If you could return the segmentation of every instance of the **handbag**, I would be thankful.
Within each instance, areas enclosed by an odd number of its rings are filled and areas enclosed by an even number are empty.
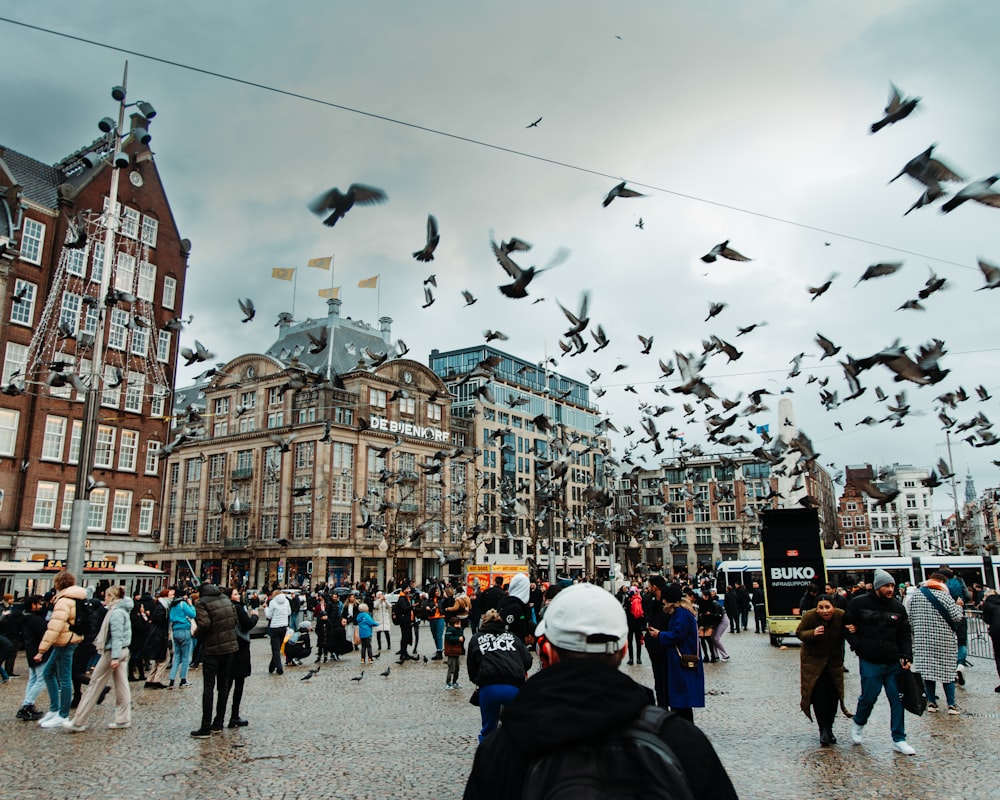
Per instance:
[[[920,674],[912,669],[902,670],[902,674],[898,678],[900,694],[905,710],[918,716],[922,716],[927,707],[927,699],[923,680]]]
[[[472,693],[469,699],[469,703],[474,706],[480,706],[479,693],[479,689],[477,686]]]
[[[696,669],[699,662],[699,656],[696,654],[683,654],[675,644],[675,649],[679,658],[681,667],[687,669]]]

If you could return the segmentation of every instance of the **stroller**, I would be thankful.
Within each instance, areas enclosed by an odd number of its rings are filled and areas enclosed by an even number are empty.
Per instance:
[[[285,639],[284,646],[285,662],[286,666],[298,666],[302,664],[302,660],[310,655],[312,648],[310,632],[312,628],[312,623],[308,621],[303,621],[299,625],[297,630]]]

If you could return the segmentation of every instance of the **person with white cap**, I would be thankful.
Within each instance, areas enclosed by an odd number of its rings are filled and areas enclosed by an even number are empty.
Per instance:
[[[479,745],[463,797],[478,800],[538,796],[540,788],[530,782],[553,776],[543,765],[570,763],[578,753],[601,752],[605,741],[645,718],[654,702],[653,691],[631,679],[619,668],[627,650],[628,624],[624,610],[611,594],[594,585],[583,583],[567,587],[554,596],[535,632],[542,670],[533,674],[503,712],[502,725]],[[664,717],[653,733],[671,752],[693,799],[735,800],[737,794],[715,750],[703,732],[681,717],[653,708]],[[640,783],[648,762],[635,763],[630,781]],[[597,757],[583,760],[597,773],[609,762]],[[660,774],[651,779],[661,783],[667,778]]]
[[[848,603],[844,620],[848,643],[859,658],[861,690],[851,730],[852,741],[857,745],[863,742],[864,730],[879,694],[884,689],[890,705],[890,723],[894,751],[906,755],[913,755],[916,751],[906,740],[904,705],[900,696],[898,680],[904,669],[910,669],[912,658],[912,637],[906,609],[895,597],[895,579],[887,572],[878,568],[874,575],[872,592],[858,594]]]

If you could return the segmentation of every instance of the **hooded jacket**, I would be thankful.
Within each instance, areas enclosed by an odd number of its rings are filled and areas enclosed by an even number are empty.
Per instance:
[[[518,573],[511,579],[507,595],[502,601],[499,607],[499,611],[507,630],[513,633],[523,642],[533,630],[531,623],[528,602],[530,591],[530,582],[526,574]]]
[[[45,633],[38,647],[38,652],[45,653],[53,646],[62,647],[71,644],[78,644],[83,641],[83,637],[70,631],[70,626],[76,622],[76,600],[84,600],[88,597],[86,591],[82,586],[72,585],[56,594],[52,613]]]
[[[265,614],[269,622],[269,627],[274,628],[287,627],[291,616],[291,606],[288,598],[284,593],[280,593],[268,601],[265,610]]]
[[[502,726],[482,742],[476,751],[472,770],[463,795],[468,800],[503,800],[522,797],[525,777],[531,761],[578,742],[593,742],[604,733],[623,727],[635,719],[643,708],[654,703],[653,691],[638,684],[619,670],[599,661],[588,659],[573,659],[560,662],[533,675],[509,706],[505,707]],[[726,772],[708,739],[699,729],[680,717],[672,716],[661,729],[660,736],[672,749],[685,770],[695,800],[735,800],[737,796]]]
[[[195,604],[197,631],[197,637],[202,643],[202,653],[207,656],[226,655],[238,651],[238,645],[236,633],[237,615],[232,602],[217,585],[205,583],[201,585],[199,598]]]
[[[525,676],[532,663],[531,655],[521,640],[513,633],[506,630],[503,621],[491,621],[481,627],[470,645],[467,662],[468,675],[471,681],[480,687],[497,684],[521,686],[525,683]]]

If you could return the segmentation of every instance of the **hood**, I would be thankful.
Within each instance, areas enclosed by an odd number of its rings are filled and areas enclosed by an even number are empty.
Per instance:
[[[530,582],[527,576],[523,573],[519,573],[514,575],[510,582],[508,593],[512,596],[527,604],[529,600],[530,586]]]
[[[268,604],[274,606],[284,606],[290,608],[290,602],[288,598],[285,594],[281,593],[275,597],[269,600],[268,599]]]
[[[619,727],[635,717],[640,709],[655,702],[652,691],[634,681],[619,670],[601,662],[587,659],[571,659],[542,670],[532,676],[521,690],[515,704],[505,709],[502,730],[508,734],[519,751],[533,757],[576,741],[592,737],[595,733]],[[551,724],[539,724],[540,720],[556,721]]]
[[[114,604],[113,608],[119,608],[123,609],[126,613],[131,612],[134,606],[133,600],[129,596],[125,596],[120,600]]]
[[[208,583],[203,583],[199,588],[200,596],[205,598],[209,597],[222,596],[222,591],[220,587],[214,584]]]
[[[65,589],[58,593],[58,598],[67,597],[76,600],[82,600],[89,599],[85,588],[78,585],[73,585]]]

